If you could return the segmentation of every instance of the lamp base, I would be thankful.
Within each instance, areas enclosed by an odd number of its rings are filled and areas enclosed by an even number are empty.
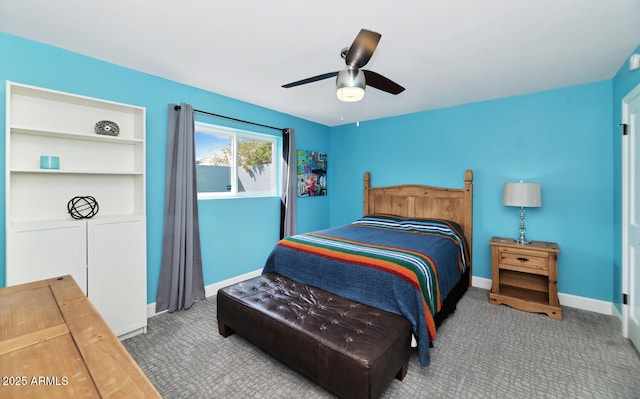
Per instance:
[[[522,245],[526,245],[531,243],[531,241],[527,241],[525,237],[526,228],[525,227],[525,218],[524,207],[521,207],[520,212],[520,232],[519,236],[516,240],[516,243]]]

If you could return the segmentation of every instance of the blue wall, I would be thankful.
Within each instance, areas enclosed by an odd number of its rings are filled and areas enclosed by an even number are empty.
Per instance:
[[[161,257],[166,154],[167,104],[184,102],[192,104],[195,108],[273,126],[295,128],[298,148],[327,152],[329,148],[328,127],[191,87],[0,32],[0,99],[0,127],[3,138],[0,142],[0,152],[2,156],[0,180],[0,204],[1,210],[0,225],[5,225],[4,200],[5,175],[4,152],[6,80],[146,107],[147,111],[147,222],[148,242],[147,256],[148,284],[148,303],[155,302]],[[269,252],[279,237],[279,198],[260,198],[236,200],[200,200],[200,218],[205,284],[210,284],[261,268]],[[305,231],[328,227],[329,217],[329,203],[325,197],[299,200],[298,231]],[[5,286],[5,233],[3,228],[0,234],[0,287]],[[197,116],[197,120],[246,129],[247,126],[231,125],[220,119],[214,120]],[[261,133],[281,135],[279,131],[265,130]]]
[[[502,206],[502,187],[504,182],[519,181],[540,182],[542,189],[542,207],[527,210],[527,238],[535,240],[558,242],[562,252],[559,257],[559,292],[612,301],[613,158],[612,141],[611,80],[590,84],[384,119],[353,125],[331,128],[332,183],[334,193],[331,197],[331,225],[340,224],[360,216],[362,212],[362,176],[364,171],[371,171],[372,186],[409,183],[462,187],[464,169],[472,169],[474,173],[474,207],[473,256],[474,276],[491,279],[489,240],[492,236],[516,237],[519,224],[519,209]]]
[[[559,257],[559,292],[608,301],[618,301],[620,290],[620,142],[619,137],[620,101],[640,80],[640,72],[629,72],[626,63],[614,79],[561,89],[425,112],[331,128],[181,84],[17,37],[0,33],[0,81],[7,80],[147,107],[148,302],[155,302],[161,253],[164,195],[167,103],[188,102],[196,108],[274,126],[296,128],[297,148],[329,153],[328,196],[298,199],[298,231],[308,231],[349,222],[362,215],[362,179],[364,171],[371,171],[373,186],[413,183],[462,187],[464,169],[474,170],[474,276],[490,279],[490,254],[487,242],[494,235],[515,237],[518,227],[518,209],[501,206],[502,183],[509,181],[534,181],[542,184],[543,207],[527,211],[528,238],[558,242],[562,251]],[[259,269],[277,239],[279,199],[275,198],[200,201],[200,221],[202,237],[205,285]],[[4,286],[4,233],[2,229],[0,243],[0,286]],[[0,224],[4,225],[4,176],[0,175]],[[2,84],[0,95],[0,108],[5,108],[5,88]],[[198,120],[247,128],[199,116]],[[0,128],[4,135],[5,115],[0,111]],[[4,154],[4,140],[0,140],[0,154]]]

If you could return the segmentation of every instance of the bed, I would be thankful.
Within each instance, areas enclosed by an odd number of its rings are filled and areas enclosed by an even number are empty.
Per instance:
[[[472,214],[472,170],[465,170],[463,188],[448,188],[419,185],[403,185],[371,188],[369,172],[364,175],[364,216],[350,224],[313,232],[294,235],[281,240],[271,253],[264,266],[263,273],[276,273],[291,279],[364,304],[402,315],[410,321],[417,341],[420,365],[427,366],[430,361],[430,346],[436,336],[436,327],[453,310],[471,282]]]

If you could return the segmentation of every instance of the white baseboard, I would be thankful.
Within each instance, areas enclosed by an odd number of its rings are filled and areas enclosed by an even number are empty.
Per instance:
[[[617,311],[613,303],[569,294],[559,293],[558,295],[561,306],[565,306],[594,312],[609,315],[621,315]],[[209,297],[217,294],[217,291],[221,288],[258,276],[262,273],[262,269],[259,269],[225,280],[206,286],[205,287],[205,296]],[[471,286],[489,290],[491,289],[491,279],[473,276]],[[147,317],[149,318],[167,311],[155,312],[156,305],[155,302],[147,305]]]
[[[154,316],[162,314],[166,312],[166,310],[156,313],[156,302],[154,302],[147,305],[147,318],[150,318]]]
[[[480,288],[489,290],[491,289],[492,281],[491,279],[482,278],[480,277],[472,276],[472,286]]]
[[[156,302],[154,302],[147,305],[147,318],[151,318],[151,317],[159,315],[167,312],[167,310],[164,310],[156,313]]]
[[[558,296],[561,305],[590,311],[607,315],[615,315],[615,308],[614,303],[610,302],[577,296],[569,294],[559,293]]]
[[[242,275],[238,276],[209,285],[205,286],[205,296],[208,297],[216,295],[218,290],[225,287],[236,283],[242,281],[258,276],[262,273],[262,269],[258,269],[251,272],[246,273]],[[147,305],[147,318],[149,318],[166,312],[166,310],[156,313],[156,303],[154,302]]]
[[[570,294],[558,293],[558,296],[561,306],[565,306],[585,310],[608,315],[615,315],[620,313],[615,310],[613,303],[589,298],[572,295]],[[490,290],[492,282],[490,279],[473,276],[472,279],[472,286],[484,289]]]
[[[206,286],[205,287],[205,292],[206,298],[217,294],[217,291],[221,288],[258,276],[262,274],[262,269],[258,269],[251,272],[246,273],[241,275]]]

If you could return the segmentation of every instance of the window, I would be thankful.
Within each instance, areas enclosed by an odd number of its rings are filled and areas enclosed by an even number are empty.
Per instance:
[[[263,134],[227,128],[197,122],[195,126],[196,168],[198,199],[213,198],[277,196],[277,161],[276,157],[278,138]]]

